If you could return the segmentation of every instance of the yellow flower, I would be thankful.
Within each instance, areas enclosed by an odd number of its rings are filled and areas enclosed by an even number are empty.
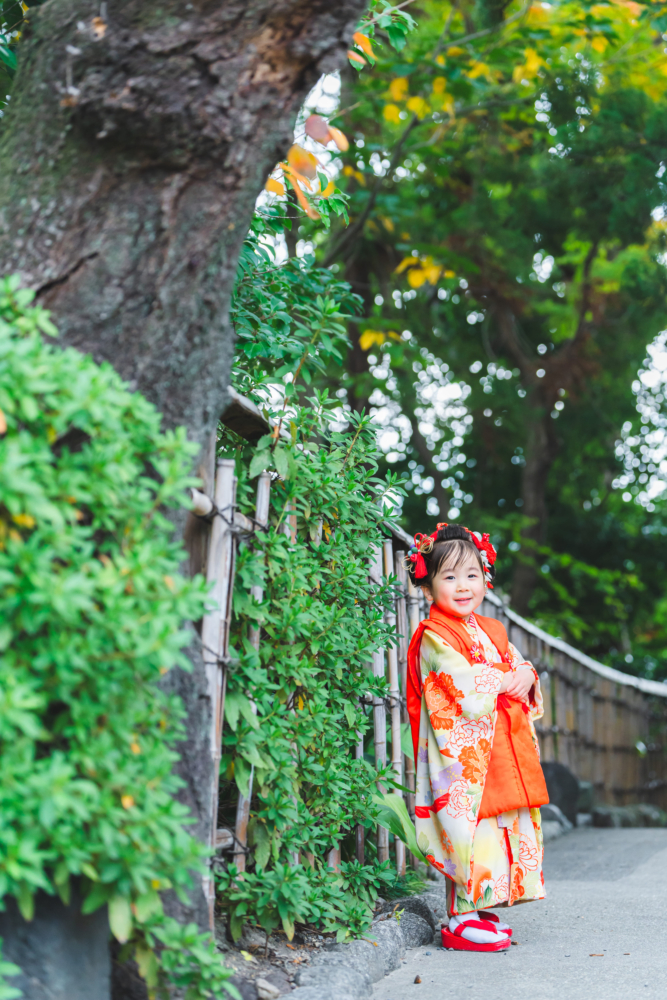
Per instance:
[[[468,70],[467,74],[470,79],[476,79],[484,75],[488,80],[490,77],[490,73],[489,66],[482,62],[473,62],[470,69]]]
[[[383,114],[386,121],[397,124],[400,122],[400,108],[395,104],[391,103],[384,106]]]
[[[407,95],[409,86],[407,78],[403,77],[397,77],[389,84],[389,89],[392,99],[397,102],[405,99]]]
[[[407,102],[407,108],[415,114],[421,119],[431,110],[427,102],[420,96],[411,97]]]
[[[372,346],[376,344],[380,347],[385,341],[385,334],[381,331],[366,329],[361,335],[359,339],[359,345],[364,352],[370,350]]]
[[[36,522],[34,516],[27,514],[23,513],[21,514],[16,514],[12,516],[12,520],[18,525],[22,527],[30,528],[34,527]]]
[[[516,66],[513,72],[513,78],[514,82],[519,83],[524,79],[530,80],[537,75],[541,66],[546,65],[545,61],[539,56],[535,49],[527,48],[524,52],[525,64]]]
[[[134,798],[130,795],[125,794],[121,798],[121,803],[124,809],[128,810],[132,808],[135,803]]]

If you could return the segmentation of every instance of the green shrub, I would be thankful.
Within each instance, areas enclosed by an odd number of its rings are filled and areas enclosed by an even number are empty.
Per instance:
[[[203,979],[185,968],[197,949],[211,948],[210,939],[163,917],[159,891],[170,887],[182,895],[191,882],[192,869],[202,868],[203,848],[186,830],[188,811],[174,798],[180,784],[173,772],[177,742],[183,730],[180,700],[160,690],[159,679],[172,667],[190,668],[181,650],[190,636],[182,622],[200,618],[206,597],[204,581],[183,579],[178,570],[183,554],[164,509],[183,506],[195,446],[187,442],[184,431],[161,432],[159,412],[138,394],[130,392],[109,365],[99,366],[76,351],[50,346],[43,335],[56,334],[45,310],[31,305],[32,294],[11,278],[0,286],[0,691],[0,897],[15,895],[24,918],[31,919],[38,889],[69,900],[72,878],[83,888],[85,913],[107,903],[113,934],[131,944],[154,989],[163,975],[194,976],[190,996],[212,996]],[[159,968],[151,945],[159,943],[164,957]],[[227,973],[217,972],[216,997]]]
[[[338,399],[302,388],[329,363],[339,363],[348,346],[345,322],[360,304],[347,285],[306,257],[275,266],[252,234],[245,246],[232,314],[239,334],[233,372],[234,384],[257,402],[289,434],[268,434],[253,447],[223,428],[219,452],[236,458],[239,506],[246,514],[254,514],[256,475],[265,468],[273,472],[268,530],[239,547],[231,640],[236,661],[228,680],[223,743],[222,822],[233,825],[237,790],[247,794],[252,774],[253,794],[249,832],[248,872],[239,878],[233,865],[219,876],[220,901],[230,914],[233,935],[239,935],[244,920],[257,921],[267,932],[280,924],[290,937],[296,922],[312,923],[343,936],[363,932],[371,923],[373,904],[381,888],[397,880],[390,866],[376,864],[370,837],[368,864],[359,867],[354,859],[354,828],[361,823],[371,834],[377,820],[376,784],[380,776],[391,786],[391,768],[377,772],[372,757],[354,757],[360,735],[369,738],[371,721],[368,695],[387,696],[386,680],[371,675],[372,652],[396,640],[384,617],[394,598],[392,584],[372,585],[368,577],[373,548],[382,543],[386,504],[402,490],[400,483],[377,477],[377,443],[371,419],[340,410]],[[343,867],[339,874],[326,866],[326,854],[335,844],[342,847]],[[247,641],[250,626],[261,627],[259,653]],[[265,594],[260,604],[251,597],[251,587],[261,582]],[[256,231],[272,221],[256,220]],[[304,862],[307,854],[313,857],[314,869]]]

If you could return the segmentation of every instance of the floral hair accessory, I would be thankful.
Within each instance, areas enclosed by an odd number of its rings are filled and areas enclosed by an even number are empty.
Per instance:
[[[437,537],[438,532],[443,528],[448,527],[447,523],[438,523],[435,531],[429,536],[417,532],[414,537],[414,545],[409,551],[408,556],[409,560],[413,563],[415,579],[421,579],[427,576],[428,572],[423,555],[424,553],[428,554],[432,549]]]
[[[495,563],[497,556],[497,552],[490,541],[490,537],[488,533],[482,534],[478,532],[473,532],[469,529],[465,528],[480,554],[481,561],[484,568],[484,574],[486,583],[489,588],[493,589],[491,569]]]
[[[440,530],[449,526],[447,523],[438,523],[435,531],[430,536],[418,532],[414,537],[414,544],[408,554],[408,559],[414,564],[414,576],[416,580],[425,578],[428,574],[424,554],[431,552]],[[492,580],[493,576],[492,569],[497,557],[497,553],[490,541],[489,533],[482,534],[463,527],[479,552],[483,568],[486,585],[493,590]]]

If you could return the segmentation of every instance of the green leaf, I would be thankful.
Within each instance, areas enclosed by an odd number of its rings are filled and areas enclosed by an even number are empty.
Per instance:
[[[135,902],[135,908],[136,918],[139,923],[146,923],[150,917],[163,912],[163,906],[162,901],[158,893],[155,889],[150,889],[138,897]]]
[[[378,822],[406,844],[415,857],[421,861],[426,862],[424,854],[421,849],[421,844],[418,845],[415,828],[402,796],[395,794],[387,793],[381,796],[374,796],[374,801],[379,808],[378,817]]]
[[[129,938],[132,931],[132,914],[130,902],[127,897],[117,894],[110,899],[108,905],[109,923],[111,931],[115,938],[121,943],[125,943]]]
[[[26,921],[32,921],[34,914],[34,892],[27,882],[24,881],[20,883],[16,898],[21,914]]]
[[[234,776],[235,782],[240,793],[246,797],[249,793],[249,785],[252,772],[251,765],[246,762],[242,757],[236,757],[234,763]]]
[[[113,887],[103,883],[99,882],[94,884],[92,889],[86,897],[82,905],[82,913],[89,914],[93,912],[108,901]]]
[[[17,70],[17,55],[5,44],[0,42],[0,61],[9,69],[12,74]]]
[[[239,941],[243,932],[244,918],[244,914],[240,914],[237,910],[233,910],[230,916],[230,929],[232,938],[235,943]]]
[[[288,453],[284,447],[277,445],[273,454],[273,458],[276,469],[281,477],[288,480],[290,471],[289,466]]]
[[[254,830],[254,835],[255,845],[254,856],[257,869],[261,870],[265,868],[268,863],[270,857],[271,839],[265,824],[261,823],[256,823]]]
[[[158,986],[158,972],[159,966],[158,959],[154,951],[146,945],[138,945],[135,950],[134,955],[140,974],[145,981],[149,990],[153,991]]]
[[[255,453],[250,463],[248,474],[251,479],[272,466],[273,462],[271,452],[268,450],[263,450]]]
[[[409,758],[412,758],[414,754],[414,749],[413,745],[411,728],[408,723],[401,723],[401,729],[400,733],[401,737],[401,747],[403,754]]]
[[[348,702],[346,702],[343,707],[344,707],[344,711],[348,724],[351,728],[355,725],[356,719],[356,712],[354,707]]]

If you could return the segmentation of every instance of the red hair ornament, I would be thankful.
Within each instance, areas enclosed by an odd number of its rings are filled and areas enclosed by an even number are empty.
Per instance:
[[[439,531],[449,525],[445,523],[439,523],[433,533],[428,536],[418,532],[414,537],[414,544],[408,556],[414,567],[414,574],[416,581],[425,578],[428,573],[423,553],[431,552]],[[493,590],[491,570],[497,558],[497,553],[490,541],[490,535],[487,533],[481,534],[464,527],[464,529],[479,552],[484,571],[486,586]]]

